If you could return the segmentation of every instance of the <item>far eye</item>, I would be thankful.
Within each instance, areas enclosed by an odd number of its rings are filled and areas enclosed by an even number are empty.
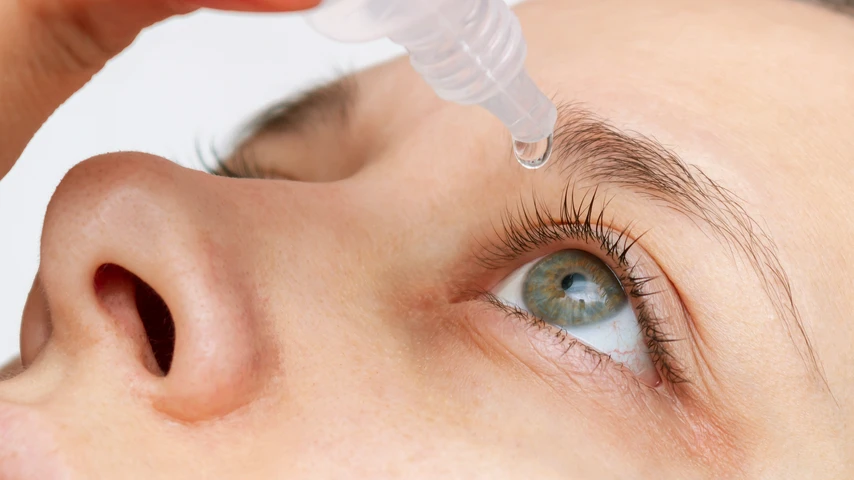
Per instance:
[[[619,279],[609,267],[594,255],[580,250],[562,250],[529,263],[512,273],[491,292],[504,303],[517,307],[546,322],[564,330],[584,343],[628,367],[644,382],[656,384],[658,376],[636,316]]]

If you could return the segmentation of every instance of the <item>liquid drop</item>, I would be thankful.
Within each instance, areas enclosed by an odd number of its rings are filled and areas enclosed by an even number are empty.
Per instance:
[[[549,159],[552,153],[553,135],[548,136],[539,141],[532,143],[514,140],[513,142],[514,152],[517,159],[522,166],[528,169],[536,169],[542,167]]]

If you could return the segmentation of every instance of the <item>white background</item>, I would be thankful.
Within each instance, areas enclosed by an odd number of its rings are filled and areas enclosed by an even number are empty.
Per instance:
[[[311,30],[300,17],[293,15],[257,15],[202,12],[162,23],[144,31],[135,43],[66,103],[42,127],[10,174],[0,181],[0,363],[17,353],[21,311],[38,265],[39,240],[43,217],[49,198],[66,171],[80,161],[97,154],[120,150],[136,150],[158,154],[187,166],[199,167],[193,154],[197,140],[206,146],[214,139],[227,137],[236,127],[261,108],[296,91],[403,52],[387,40],[357,45],[336,44]]]

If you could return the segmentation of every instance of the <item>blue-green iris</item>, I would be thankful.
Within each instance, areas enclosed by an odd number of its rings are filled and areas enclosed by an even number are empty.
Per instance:
[[[563,250],[545,257],[535,264],[525,277],[522,290],[523,300],[530,311],[536,316],[555,325],[564,327],[584,325],[594,323],[610,317],[626,305],[627,298],[620,281],[607,265],[593,255],[580,250]]]

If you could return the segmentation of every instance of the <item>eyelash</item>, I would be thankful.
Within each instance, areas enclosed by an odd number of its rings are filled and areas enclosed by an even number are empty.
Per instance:
[[[195,154],[204,171],[213,175],[227,178],[242,179],[282,179],[282,176],[275,175],[256,166],[257,162],[253,162],[251,158],[247,158],[249,153],[242,149],[237,149],[230,157],[224,157],[212,144],[208,149],[208,155],[203,151],[201,144],[197,144]],[[208,156],[213,157],[212,160],[208,160]]]
[[[499,241],[487,244],[477,258],[481,265],[492,270],[503,268],[535,250],[546,248],[562,241],[575,240],[587,243],[598,243],[598,248],[618,266],[617,274],[625,290],[632,299],[638,322],[643,333],[654,364],[664,379],[672,385],[687,382],[668,345],[678,340],[668,336],[661,328],[663,320],[657,318],[649,304],[649,299],[661,292],[648,290],[648,284],[658,278],[636,275],[637,263],[631,264],[627,258],[629,252],[645,232],[633,238],[631,234],[632,224],[617,232],[610,229],[605,221],[605,212],[611,200],[602,201],[596,215],[598,189],[576,201],[573,185],[568,185],[563,194],[558,220],[554,221],[545,202],[535,197],[532,208],[520,203],[515,213],[509,210],[503,215]],[[557,328],[519,308],[505,303],[489,291],[481,291],[480,295],[483,300],[503,310],[510,316],[523,319],[533,326],[552,329]],[[587,347],[569,334],[556,336],[560,341],[566,343],[567,350],[576,346],[583,346],[588,353],[610,359],[608,355]]]

